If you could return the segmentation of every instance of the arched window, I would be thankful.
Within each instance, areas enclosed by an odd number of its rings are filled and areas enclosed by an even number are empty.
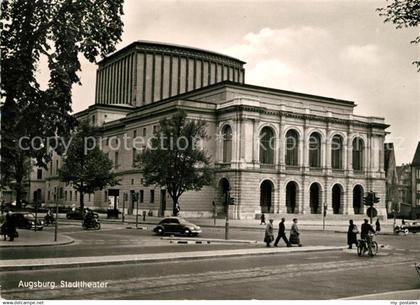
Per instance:
[[[261,130],[260,135],[260,163],[265,164],[274,164],[274,150],[275,142],[274,133],[272,129],[268,127],[265,127]]]
[[[285,159],[286,165],[295,166],[299,165],[298,164],[298,152],[299,136],[296,130],[290,129],[286,134],[286,154]]]
[[[343,139],[340,135],[336,135],[332,138],[331,149],[331,165],[333,169],[342,169],[342,165],[343,145]]]
[[[353,142],[352,143],[352,158],[353,170],[357,171],[361,171],[363,170],[363,166],[364,160],[363,161],[364,144],[363,140],[360,138],[354,138]]]
[[[309,142],[309,166],[312,167],[321,167],[321,137],[319,133],[314,132],[310,135]]]
[[[223,129],[222,136],[223,134],[223,162],[230,162],[232,158],[232,130],[230,126],[228,125],[226,125]]]

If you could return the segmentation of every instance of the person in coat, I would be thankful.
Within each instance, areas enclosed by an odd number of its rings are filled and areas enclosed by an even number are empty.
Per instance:
[[[352,245],[355,244],[357,247],[357,238],[358,230],[357,225],[354,224],[353,220],[349,220],[349,225],[347,235],[347,239],[348,249],[352,249]]]
[[[12,216],[12,212],[10,210],[6,215],[6,225],[5,223],[6,230],[6,234],[9,238],[9,241],[14,241],[15,236],[17,235],[16,232],[16,225],[14,220]]]
[[[376,227],[376,232],[380,232],[381,228],[380,222],[379,221],[379,217],[376,221],[375,225]]]
[[[372,226],[369,224],[369,220],[368,219],[364,219],[364,223],[361,226],[361,239],[365,240],[369,240],[369,233],[373,233],[374,234],[376,233]]]
[[[271,243],[274,239],[274,234],[273,219],[270,219],[268,224],[266,225],[264,241],[266,243],[267,247],[270,247],[271,245]]]
[[[297,244],[300,248],[302,245],[300,241],[300,233],[297,224],[298,221],[297,218],[294,218],[293,221],[292,228],[291,226],[289,242],[291,244]]]
[[[264,224],[265,225],[266,225],[265,216],[265,215],[263,212],[261,215],[260,221],[261,219],[260,225]]]
[[[282,218],[280,223],[279,224],[279,228],[277,237],[275,241],[274,246],[277,247],[280,240],[282,238],[288,247],[292,246],[290,245],[285,233],[285,218]]]

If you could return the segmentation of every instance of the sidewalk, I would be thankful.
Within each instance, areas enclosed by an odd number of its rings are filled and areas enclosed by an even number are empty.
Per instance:
[[[237,220],[229,219],[229,228],[250,229],[257,229],[264,230],[266,226],[260,225],[260,221],[251,219]],[[214,226],[214,219],[210,218],[187,218],[188,221],[203,227],[210,227],[225,228],[225,219],[217,218],[216,221],[216,226]],[[322,231],[323,227],[322,220],[306,220],[298,218],[298,225],[301,230],[316,231]],[[331,220],[327,218],[325,224],[325,231],[334,231],[338,233],[346,233],[348,229],[348,223],[343,221]],[[145,222],[139,215],[139,225],[157,225],[164,217],[155,217],[147,216]],[[389,220],[381,222],[381,234],[393,234],[393,220]],[[135,224],[136,220],[136,215],[125,215],[125,224]],[[100,221],[106,223],[122,223],[122,219],[106,219],[106,217],[100,217]],[[291,226],[292,215],[286,222],[286,227]],[[360,230],[361,223],[356,223]],[[274,221],[276,227],[279,221]]]
[[[8,271],[41,269],[54,268],[70,268],[86,266],[97,266],[115,264],[123,264],[144,263],[170,261],[175,261],[193,259],[198,259],[240,256],[261,255],[270,255],[294,252],[312,252],[342,250],[346,247],[338,246],[333,247],[321,246],[309,246],[307,247],[298,247],[266,248],[266,247],[246,249],[223,250],[203,251],[180,252],[164,253],[138,254],[130,255],[121,255],[78,257],[72,257],[58,258],[5,260],[0,261],[0,271]]]
[[[18,229],[19,237],[15,238],[13,242],[10,242],[8,238],[5,242],[1,237],[0,244],[0,248],[9,247],[30,247],[37,246],[35,247],[44,246],[53,246],[70,244],[75,241],[71,238],[64,235],[58,234],[56,243],[54,240],[54,233],[50,231],[38,231],[36,232],[32,230],[28,230]]]

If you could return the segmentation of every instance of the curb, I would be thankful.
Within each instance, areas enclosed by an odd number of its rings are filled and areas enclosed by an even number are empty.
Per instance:
[[[38,270],[45,269],[69,268],[90,267],[108,265],[121,265],[143,263],[173,262],[197,259],[211,259],[225,257],[256,256],[257,255],[270,255],[295,252],[323,252],[328,251],[341,250],[346,247],[330,247],[316,246],[318,247],[306,248],[308,249],[294,247],[294,251],[289,248],[256,248],[252,251],[248,250],[226,250],[206,251],[184,252],[162,253],[158,254],[114,256],[96,257],[82,257],[78,258],[85,261],[71,262],[72,259],[78,259],[76,258],[65,258],[65,263],[57,263],[50,259],[44,264],[34,263],[26,265],[1,265],[8,262],[4,260],[0,263],[0,271]],[[25,260],[17,260],[17,262],[23,261]],[[98,261],[98,259],[103,259],[102,261]]]
[[[214,243],[218,243],[239,244],[259,244],[263,245],[264,243],[253,240],[237,240],[233,239],[231,240],[221,239],[201,238],[183,238],[165,237],[161,237],[161,240],[169,240],[171,244],[172,242],[183,243],[189,243],[187,242],[196,243],[201,243],[199,244],[208,243],[206,244]]]
[[[19,245],[15,244],[5,245],[0,245],[0,249],[3,248],[15,248],[20,247],[18,248],[31,247],[41,247],[58,246],[67,245],[75,243],[75,240],[68,237],[70,240],[59,242],[55,242],[39,244],[23,244]]]

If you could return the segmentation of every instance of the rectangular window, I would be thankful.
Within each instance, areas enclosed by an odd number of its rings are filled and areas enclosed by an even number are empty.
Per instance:
[[[136,138],[137,136],[137,130],[134,130],[133,133],[133,138]]]
[[[132,163],[134,167],[134,165],[136,160],[137,154],[137,150],[138,149],[134,148],[132,150]]]
[[[75,201],[77,201],[77,191],[75,191]]]
[[[37,178],[38,180],[42,179],[42,169],[38,169],[37,172]]]
[[[88,202],[92,201],[91,200],[91,194],[89,192],[88,197]]]
[[[73,191],[69,191],[69,201],[72,201],[72,197]]]
[[[147,128],[145,126],[143,129],[143,136],[146,136],[147,132]]]
[[[140,190],[139,195],[139,202],[142,203],[144,202],[144,190]]]
[[[66,202],[67,200],[67,191],[64,191],[64,198]]]
[[[155,195],[155,191],[154,190],[150,190],[150,203],[154,203],[155,197],[154,199]]]
[[[47,197],[49,201],[51,198],[51,193],[49,189],[48,191],[48,196]]]

